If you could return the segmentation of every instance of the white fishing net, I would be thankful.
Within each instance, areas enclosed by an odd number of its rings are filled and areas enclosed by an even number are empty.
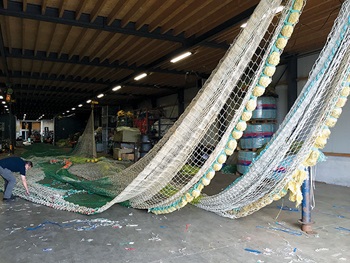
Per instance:
[[[195,199],[197,206],[224,216],[235,218],[247,215],[283,196],[290,190],[294,201],[300,202],[300,185],[305,178],[305,168],[313,164],[319,159],[320,153],[318,149],[323,147],[329,135],[329,130],[339,116],[349,94],[348,70],[349,60],[349,0],[344,3],[326,45],[310,74],[310,78],[295,104],[271,140],[259,156],[253,162],[246,173],[220,193],[212,196],[202,195],[203,188],[208,185],[226,161],[228,156],[232,155],[250,120],[257,105],[258,98],[264,94],[266,88],[271,82],[282,53],[292,33],[304,6],[304,0],[262,0],[242,31],[236,39],[202,88],[185,111],[157,144],[147,154],[134,164],[120,172],[110,163],[104,165],[102,159],[99,166],[81,164],[68,168],[72,173],[89,180],[89,189],[114,198],[96,209],[70,203],[61,198],[48,198],[55,192],[44,192],[46,197],[41,197],[40,190],[46,188],[31,181],[30,188],[35,183],[35,198],[30,200],[60,209],[79,212],[87,214],[102,212],[114,204],[127,201],[129,205],[136,208],[145,209],[157,214],[171,212],[182,207]],[[87,155],[85,153],[97,151],[87,145],[95,142],[92,137],[93,123],[91,119],[76,149],[76,154],[95,159],[95,154]],[[61,179],[73,184],[80,184],[80,179],[67,178],[64,174]],[[275,13],[282,2],[284,6],[283,12]],[[17,190],[19,195],[26,198],[22,190]]]

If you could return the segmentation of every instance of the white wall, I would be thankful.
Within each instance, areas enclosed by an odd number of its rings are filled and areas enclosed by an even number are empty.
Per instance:
[[[315,169],[315,177],[316,181],[324,182],[326,183],[346,186],[350,186],[350,174],[346,171],[350,170],[350,157],[327,156],[327,161],[320,163],[318,163]],[[343,109],[342,114],[334,128],[331,128],[331,136],[326,146],[322,151],[326,153],[343,153],[350,154],[350,148],[348,134],[350,115],[350,102]],[[298,59],[298,95],[306,82],[313,65],[319,55],[317,54]],[[278,111],[277,118],[279,124],[287,113],[287,85],[280,85],[276,87],[276,91],[279,96],[277,107],[278,107]],[[278,77],[282,69],[282,66],[277,70],[276,74]],[[286,79],[284,75],[280,82],[285,83]]]
[[[52,120],[41,120],[41,133],[45,132],[44,131],[44,128],[47,127],[49,128],[49,131],[53,131],[54,129],[54,121]]]
[[[348,171],[350,170],[350,157],[327,156],[327,161],[317,164],[315,170],[315,180],[318,181],[333,184],[346,186],[350,186],[350,175]],[[343,109],[341,117],[338,120],[337,125],[333,128],[331,128],[331,136],[322,152],[339,153],[350,153],[350,148],[348,134],[350,115],[350,104],[348,103]],[[318,54],[298,59],[298,77],[302,78],[307,76],[312,68],[313,64],[317,58]],[[298,88],[299,92],[307,80],[302,80],[298,82]]]

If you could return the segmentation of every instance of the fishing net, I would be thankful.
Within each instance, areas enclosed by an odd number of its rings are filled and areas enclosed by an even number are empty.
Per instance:
[[[131,166],[117,168],[118,163],[112,160],[96,158],[91,143],[95,144],[91,136],[93,132],[93,121],[89,123],[77,146],[75,155],[53,161],[48,158],[33,158],[33,162],[37,164],[31,173],[29,185],[33,194],[26,196],[21,187],[16,187],[15,193],[23,198],[59,209],[89,214],[98,213],[104,211],[114,204],[121,203],[158,214],[171,212],[182,207],[191,202],[204,209],[232,218],[248,215],[284,195],[290,190],[292,200],[300,202],[300,184],[305,178],[305,168],[314,164],[322,157],[319,149],[323,147],[330,133],[329,129],[339,116],[349,94],[348,69],[349,61],[348,46],[349,1],[344,3],[326,44],[310,74],[310,78],[295,104],[275,134],[253,161],[244,174],[218,194],[211,196],[202,195],[203,188],[208,185],[226,161],[235,151],[239,140],[243,135],[258,103],[258,99],[264,94],[266,88],[271,82],[282,53],[298,21],[305,2],[301,0],[283,1],[284,9],[280,13],[275,12],[282,2],[278,0],[261,0],[247,23],[209,78],[185,111],[157,144],[142,158]],[[55,187],[51,184],[39,184],[49,175],[60,187]],[[43,167],[49,163],[52,167],[52,172],[43,173]],[[100,196],[96,202],[88,200],[89,194]]]

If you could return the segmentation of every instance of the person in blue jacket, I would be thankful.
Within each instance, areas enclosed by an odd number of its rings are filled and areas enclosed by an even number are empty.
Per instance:
[[[30,195],[26,179],[26,171],[32,167],[33,167],[33,165],[31,161],[25,161],[19,157],[6,157],[8,158],[1,159],[0,162],[0,174],[4,180],[5,181],[4,186],[4,192],[3,199],[4,201],[11,200],[15,199],[15,198],[12,194],[13,189],[16,183],[16,178],[12,173],[17,172],[21,174],[22,183],[26,191],[26,195]]]

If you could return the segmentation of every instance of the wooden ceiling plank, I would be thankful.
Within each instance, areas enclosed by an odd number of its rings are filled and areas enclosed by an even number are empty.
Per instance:
[[[100,71],[100,69],[96,67],[90,67],[88,71],[86,72],[85,77],[87,77],[89,79],[93,79],[95,78],[96,80],[96,72]]]
[[[60,57],[62,55],[63,51],[64,48],[67,43],[67,42],[70,38],[70,35],[72,31],[73,26],[72,28],[72,26],[68,26],[68,28],[65,39],[64,40],[63,44],[62,44],[58,53],[58,57]]]
[[[109,51],[109,53],[107,58],[111,64],[111,62],[114,62],[118,59],[111,60],[115,57],[118,56],[118,53],[121,52],[129,47],[130,43],[135,43],[131,41],[134,39],[133,38],[132,36],[122,36],[120,39],[122,41],[118,42],[118,45],[113,49],[115,50]],[[120,63],[122,63],[121,61]]]
[[[30,71],[29,72],[31,77],[33,75],[34,65],[34,60],[30,60],[31,62]]]
[[[12,46],[13,46],[11,35],[11,31],[12,32],[10,28],[10,18],[6,16],[5,19],[5,20],[6,36],[8,44],[8,47],[11,54],[12,50]]]
[[[129,54],[129,58],[128,60],[130,64],[134,64],[136,61],[140,56],[142,54],[146,51],[143,50],[147,50],[154,46],[158,41],[156,40],[152,40],[144,39],[141,43],[140,41],[140,46],[143,47],[136,50],[131,54]]]
[[[73,75],[75,80],[76,78],[77,77],[81,75],[79,74],[81,70],[81,65],[79,65],[73,64],[73,66],[71,70],[70,70],[72,77]]]
[[[147,3],[147,8],[144,9],[143,12],[139,18],[135,22],[135,26],[136,30],[138,30],[145,25],[147,18],[149,18],[158,7],[159,6],[159,2],[156,0],[148,0]],[[146,4],[145,2],[144,4]]]
[[[99,80],[101,80],[106,81],[104,80],[109,79],[110,74],[115,71],[119,71],[118,69],[102,68],[101,68],[96,75],[96,79]]]
[[[80,58],[81,61],[84,57],[84,55],[85,53],[88,57],[89,55],[88,50],[92,47],[91,43],[97,39],[98,39],[100,35],[102,32],[98,30],[95,30],[94,34],[92,34],[90,38],[87,41],[86,39],[86,43],[85,45],[79,52],[79,54],[82,54],[79,56]]]
[[[61,4],[59,8],[59,18],[62,18],[64,13],[66,4],[67,4],[67,0],[62,0]]]
[[[22,29],[22,54],[24,54],[24,51],[26,47],[25,43],[26,39],[26,24],[27,24],[23,18],[21,21],[22,25],[21,29]]]
[[[47,4],[48,0],[42,0],[41,9],[41,14],[44,15],[46,11]]]
[[[107,57],[114,54],[111,54],[111,49],[107,48],[106,49],[99,57],[100,58],[100,62],[101,62],[109,58]],[[112,43],[111,44],[111,45],[115,45],[116,46],[123,42],[128,37],[124,35],[117,35],[117,40]]]
[[[133,52],[136,52],[140,50],[141,48],[139,47],[142,47],[142,50],[145,50],[145,48],[141,43],[142,39],[141,41],[131,41],[127,41],[130,43],[125,43],[126,46],[127,44],[127,50],[125,47],[125,52],[118,52],[114,54],[109,57],[110,62],[118,61],[121,63],[123,63],[129,61],[129,56],[133,54]]]
[[[79,35],[75,40],[73,45],[69,52],[69,59],[71,59],[75,54],[77,47],[80,43],[81,41],[85,36],[88,30],[89,29],[85,28],[83,29],[82,29]]]
[[[115,73],[116,72],[121,72],[121,70],[117,69],[113,69],[103,68],[97,72],[95,76],[97,82],[98,81],[100,83],[104,83],[105,87],[106,85],[110,86],[115,84],[114,81],[115,80],[111,78],[111,74]]]
[[[79,72],[73,75],[74,76],[74,80],[80,79],[84,79],[89,71],[94,67],[88,66],[80,66]]]
[[[7,9],[8,7],[8,0],[3,0],[3,5],[4,9]]]
[[[27,0],[23,0],[22,6],[23,10],[23,12],[26,12],[27,10]]]
[[[201,4],[199,4],[198,0],[196,1],[186,1],[186,4],[183,4],[178,7],[175,7],[174,12],[173,12],[163,20],[161,27],[161,33],[165,33],[172,29],[176,27],[176,24],[182,22],[179,20],[186,19],[185,16],[189,16],[187,14],[190,12],[196,12],[196,11]],[[174,16],[174,14],[178,14],[181,13],[181,15]]]
[[[96,2],[96,4],[90,15],[90,22],[93,23],[98,16],[100,11],[101,11],[102,8],[108,0],[101,0],[103,1],[99,0],[101,1]]]
[[[120,25],[123,29],[130,21],[131,23],[132,17],[136,16],[140,13],[141,13],[143,9],[142,7],[144,4],[143,2],[135,1],[134,3],[129,10],[124,16],[121,21],[121,23]]]
[[[50,55],[52,46],[54,43],[55,38],[54,37],[56,32],[57,26],[59,24],[54,24],[53,29],[52,31],[51,29],[51,33],[49,39],[50,39],[49,44],[46,50],[46,56],[48,57]]]
[[[118,2],[110,13],[107,18],[107,25],[110,26],[115,20],[118,14],[125,3],[125,1],[118,1]]]
[[[231,11],[234,7],[237,10],[236,15],[237,15],[257,4],[257,1],[247,1],[239,5],[235,2],[229,1],[223,1],[218,4],[218,3],[213,7],[209,6],[202,12],[206,12],[205,27],[203,21],[198,21],[200,20],[194,16],[192,20],[196,22],[191,25],[184,26],[184,31],[186,32],[185,36],[190,37],[194,35],[201,35],[208,31],[208,28],[213,28],[218,25],[223,23],[222,17],[228,17],[231,13],[230,9]],[[222,16],[218,16],[217,13],[222,14]],[[181,25],[178,26],[181,27]]]
[[[78,20],[80,19],[81,14],[82,14],[85,7],[88,1],[86,0],[80,0],[79,3],[79,4],[77,8],[77,10],[75,14],[75,19]]]
[[[207,23],[205,23],[207,16],[208,12],[210,12],[210,10],[227,3],[227,1],[220,1],[221,5],[220,4],[216,2],[211,2],[209,1],[205,3],[207,4],[203,4],[199,7],[195,9],[188,8],[189,12],[184,15],[181,16],[182,19],[180,19],[177,21],[173,21],[174,23],[174,35],[177,35],[185,31],[190,27],[193,27],[193,25],[199,22],[206,25],[207,28]]]
[[[148,18],[149,27],[149,31],[151,32],[155,30],[163,20],[167,16],[171,9],[171,6],[175,4],[176,5],[177,0],[171,0],[167,1],[160,1],[162,2],[158,4],[161,6],[159,6],[155,9],[153,14],[152,14],[151,18]]]
[[[96,46],[94,50],[91,51],[90,60],[91,61],[98,57],[98,56],[104,49],[105,48],[109,46],[109,42],[112,41],[113,37],[116,34],[110,33],[108,33],[102,40],[100,44]]]
[[[143,54],[139,56],[139,59],[137,60],[144,62],[142,63],[147,65],[150,61],[153,61],[167,53],[166,52],[170,49],[173,50],[177,47],[171,46],[170,47],[168,43],[161,42],[156,49],[148,50],[148,52],[143,52]],[[140,63],[137,64],[140,65]]]
[[[39,37],[38,37],[41,26],[41,21],[38,21],[38,25],[35,31],[36,36],[35,37],[34,52],[34,54],[36,57],[38,50]]]

